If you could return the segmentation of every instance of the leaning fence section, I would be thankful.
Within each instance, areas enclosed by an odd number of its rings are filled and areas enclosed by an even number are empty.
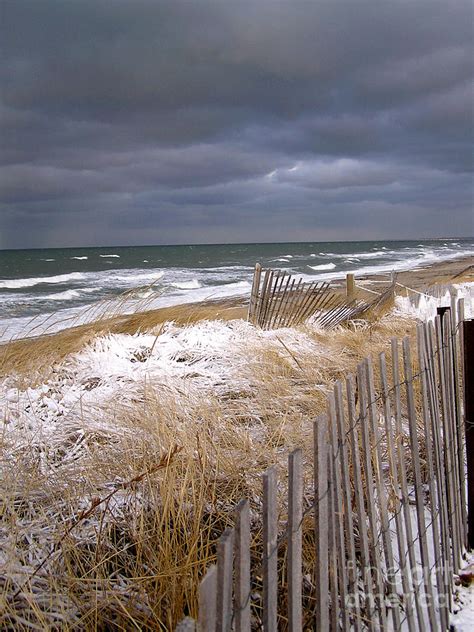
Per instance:
[[[295,326],[311,318],[317,324],[326,329],[330,329],[345,321],[362,316],[371,310],[378,310],[393,298],[395,279],[383,293],[376,293],[375,298],[369,302],[335,292],[327,282],[305,282],[282,270],[264,269],[257,263],[255,267],[248,312],[248,321],[264,329]]]
[[[297,449],[289,454],[287,468],[272,467],[263,474],[261,503],[244,499],[235,508],[234,527],[225,531],[218,542],[215,565],[210,566],[200,585],[198,620],[185,619],[178,629],[206,632],[265,630],[315,631],[358,630],[448,630],[452,598],[453,576],[460,568],[467,541],[467,517],[465,484],[460,327],[463,311],[462,301],[431,323],[418,325],[416,341],[392,339],[389,352],[361,362],[355,374],[335,383],[324,413],[314,420],[313,451]]]

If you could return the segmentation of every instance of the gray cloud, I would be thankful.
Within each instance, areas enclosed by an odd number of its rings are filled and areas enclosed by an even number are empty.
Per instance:
[[[7,0],[2,4],[0,92],[0,230],[2,247],[96,243],[144,243],[382,237],[472,233],[473,11],[471,2],[351,2],[173,2],[133,0],[75,2]]]

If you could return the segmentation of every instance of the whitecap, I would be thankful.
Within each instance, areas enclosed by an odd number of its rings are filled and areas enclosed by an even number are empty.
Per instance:
[[[348,258],[356,257],[362,259],[373,259],[381,257],[385,257],[389,254],[394,254],[390,251],[377,250],[372,252],[354,253],[349,254],[341,255],[341,257]]]
[[[152,283],[162,278],[165,273],[161,271],[159,272],[147,271],[142,272],[128,275],[120,274],[109,277],[111,280],[115,281],[124,282],[128,284],[134,284],[138,282],[142,284],[146,282]]]
[[[75,298],[79,298],[81,293],[77,290],[67,290],[63,292],[56,293],[42,297],[41,298],[48,300],[54,300],[52,301],[59,300],[71,300]]]
[[[87,260],[88,258],[88,256],[73,256],[75,257],[71,257],[71,259],[80,260]]]
[[[57,275],[49,277],[41,277],[17,279],[0,280],[0,289],[15,289],[27,287],[32,287],[41,284],[49,284],[64,283],[68,281],[83,279],[85,275],[82,273],[71,273],[69,274]]]
[[[114,254],[100,254],[99,256],[103,258],[120,258],[120,255]]]
[[[307,266],[310,268],[314,270],[331,270],[336,268],[336,266],[334,263],[331,263],[327,264],[323,264],[315,266]]]
[[[176,288],[179,289],[197,289],[201,287],[202,287],[198,280],[197,279],[193,279],[193,280],[185,282],[181,282],[171,283],[171,286]]]

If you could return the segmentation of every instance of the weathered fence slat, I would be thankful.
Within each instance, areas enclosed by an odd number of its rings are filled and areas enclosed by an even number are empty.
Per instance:
[[[454,338],[455,332],[452,322],[452,312],[450,309],[445,315],[447,322],[445,329],[446,354],[445,358],[446,376],[446,380],[448,388],[449,409],[450,413],[449,417],[450,421],[451,433],[454,449],[453,468],[454,466],[454,483],[457,494],[457,501],[455,504],[456,514],[456,522],[458,541],[458,558],[460,563],[463,552],[464,530],[463,528],[462,509],[463,488],[461,486],[461,481],[464,477],[463,472],[464,467],[462,455],[462,436],[460,433],[460,402],[456,400],[457,394],[457,388],[456,384],[457,376],[457,371],[455,365],[455,359]]]
[[[428,374],[428,402],[430,409],[432,439],[433,437],[435,475],[437,490],[437,498],[440,515],[441,541],[443,556],[443,570],[448,609],[451,605],[451,596],[452,576],[450,572],[450,543],[448,510],[446,502],[447,497],[447,483],[442,446],[440,409],[437,383],[437,365],[435,361],[436,354],[434,328],[433,323],[428,323],[424,329],[425,337],[426,363]]]
[[[447,322],[444,333],[446,352],[445,356],[446,378],[449,406],[448,404],[451,436],[454,450],[453,458],[454,478],[454,488],[457,496],[455,505],[455,509],[458,549],[458,554],[459,566],[461,563],[461,558],[463,554],[463,540],[462,517],[461,504],[460,500],[462,496],[459,463],[460,463],[461,447],[458,442],[459,435],[458,434],[459,425],[458,420],[458,413],[456,407],[456,385],[454,359],[452,315],[450,309],[445,315]]]
[[[465,492],[466,488],[464,442],[465,441],[463,420],[462,415],[462,404],[463,382],[462,378],[463,370],[463,336],[464,302],[462,298],[459,301],[453,300],[453,312],[456,325],[454,329],[452,337],[453,359],[454,370],[453,373],[455,392],[456,408],[456,426],[458,449],[458,466],[459,478],[461,525],[460,523],[461,539],[461,549],[467,549],[467,501]]]
[[[233,545],[234,533],[233,529],[226,529],[220,538],[218,543],[217,556],[217,595],[216,632],[230,632],[232,619],[232,595],[233,561]]]
[[[258,299],[261,277],[261,264],[256,262],[254,273],[252,286],[249,307],[248,316],[248,320],[253,323],[255,319],[256,310],[258,303]]]
[[[207,571],[200,584],[199,591],[199,615],[198,622],[199,632],[215,632],[216,628],[217,584],[217,565],[212,565]]]
[[[402,342],[403,349],[404,371],[407,402],[407,408],[410,433],[410,439],[414,476],[415,498],[418,529],[418,537],[420,554],[423,573],[423,581],[427,603],[428,616],[431,630],[435,632],[438,628],[438,624],[434,604],[434,597],[431,579],[430,560],[426,532],[425,511],[418,436],[413,386],[413,375],[412,371],[410,343],[407,336]]]
[[[271,302],[271,298],[273,291],[273,279],[275,275],[276,271],[270,269],[266,287],[264,293],[262,297],[262,306],[261,310],[260,317],[261,326],[264,327],[266,322],[268,312]]]
[[[269,279],[271,271],[267,269],[264,273],[263,281],[261,289],[259,288],[257,296],[257,302],[255,316],[255,323],[258,325],[261,321],[265,306],[265,301],[268,290]]]
[[[380,553],[377,534],[377,517],[373,483],[374,478],[372,464],[372,448],[369,433],[367,391],[364,364],[360,363],[357,370],[357,380],[359,400],[359,422],[362,452],[362,461],[364,477],[364,485],[363,489],[366,497],[367,513],[369,521],[369,530],[371,562],[370,571],[376,590],[375,599],[379,621],[380,629],[386,630],[386,611],[384,597],[384,587],[382,583],[382,570]]]
[[[417,327],[417,340],[418,360],[421,384],[422,408],[421,423],[423,430],[422,435],[425,441],[425,447],[427,474],[427,482],[429,493],[431,516],[432,546],[434,553],[434,559],[436,567],[436,575],[438,596],[444,597],[445,591],[443,568],[443,561],[440,550],[440,541],[441,519],[440,513],[438,507],[434,476],[435,474],[435,469],[433,461],[433,444],[431,432],[430,413],[428,398],[428,377],[427,364],[425,358],[425,350],[424,325],[420,324]],[[442,628],[447,630],[449,623],[449,617],[445,606],[440,605],[439,609]],[[441,599],[438,599],[438,603],[441,604]]]
[[[276,299],[281,295],[281,290],[284,282],[286,278],[288,283],[290,276],[283,271],[278,273],[278,278],[276,279],[272,301],[268,316],[266,325],[268,329],[270,329],[275,316],[275,313],[278,307],[282,302]]]
[[[290,632],[300,632],[302,628],[302,531],[303,503],[303,482],[302,459],[302,450],[298,449],[290,453],[288,460],[289,477],[288,482],[288,576],[288,625]]]
[[[370,569],[371,562],[370,558],[367,528],[367,518],[365,508],[363,493],[363,485],[360,454],[359,447],[359,440],[356,421],[356,412],[352,376],[348,376],[346,380],[347,403],[348,411],[349,430],[354,481],[354,490],[357,519],[357,524],[359,535],[359,544],[362,570],[364,585],[365,609],[364,617],[369,630],[375,630],[375,619],[374,598],[372,580]]]
[[[329,545],[328,520],[329,514],[328,491],[328,439],[327,435],[328,423],[327,415],[319,415],[314,423],[314,493],[315,513],[314,511],[315,529],[316,563],[315,572],[316,599],[315,622],[315,632],[324,632],[329,630],[329,605],[328,594],[329,590],[328,571],[328,553]]]
[[[391,483],[393,498],[392,503],[396,528],[399,562],[403,593],[404,610],[406,615],[409,632],[415,632],[416,629],[413,612],[413,605],[414,597],[410,583],[411,578],[410,571],[406,558],[406,541],[403,526],[402,513],[402,504],[400,498],[401,494],[400,487],[398,465],[394,442],[392,416],[385,353],[379,354],[379,362],[383,405],[388,458]]]
[[[451,549],[452,553],[452,564],[453,572],[457,572],[459,565],[457,535],[457,529],[455,526],[455,497],[456,489],[453,480],[453,476],[454,466],[452,456],[452,444],[449,419],[448,401],[446,385],[446,380],[444,343],[441,326],[441,320],[438,315],[435,320],[437,344],[438,367],[439,383],[441,396],[442,429],[443,447],[443,451],[445,463],[446,482],[448,506],[448,516],[449,532],[452,543]]]
[[[277,478],[275,466],[271,466],[263,475],[263,623],[265,632],[277,632],[278,575],[278,551],[277,547],[278,525],[277,492]]]
[[[299,298],[297,306],[294,311],[292,315],[289,319],[288,326],[292,326],[298,323],[301,319],[301,315],[307,303],[311,297],[316,284],[313,282],[311,282],[302,287],[301,294]]]
[[[407,543],[410,574],[412,585],[412,591],[415,601],[415,605],[417,616],[418,626],[420,630],[425,630],[425,619],[422,606],[420,592],[420,587],[413,574],[416,568],[415,540],[413,534],[408,485],[406,463],[403,439],[404,435],[402,423],[401,390],[398,343],[397,338],[391,338],[392,364],[392,368],[394,391],[395,417],[396,431],[396,442],[399,470],[401,493],[401,498]]]
[[[314,315],[317,308],[321,303],[325,295],[329,294],[329,284],[325,282],[317,284],[315,290],[309,298],[309,300],[301,315],[301,321],[304,321],[311,316]]]
[[[381,440],[378,423],[378,413],[375,401],[376,397],[374,383],[373,367],[371,358],[367,358],[364,363],[365,366],[370,427],[373,439],[372,453],[374,462],[375,484],[378,500],[381,526],[382,538],[385,560],[385,569],[387,577],[387,590],[391,606],[391,613],[395,631],[400,628],[400,622],[399,609],[396,605],[398,598],[395,586],[396,582],[394,568],[394,561],[388,514],[386,488],[383,472],[383,462],[382,455]]]
[[[336,535],[336,514],[334,480],[334,462],[331,454],[329,452],[328,457],[328,505],[329,509],[328,536],[329,550],[328,554],[329,564],[328,572],[329,576],[330,600],[330,627],[331,631],[337,631],[339,628],[339,614],[338,583],[338,561]]]
[[[348,444],[346,434],[346,427],[343,403],[342,383],[339,379],[335,384],[334,389],[337,429],[337,443],[340,454],[339,460],[341,472],[342,496],[342,515],[340,521],[345,533],[347,568],[347,595],[346,602],[342,601],[347,612],[353,614],[353,621],[348,621],[356,632],[360,630],[361,622],[357,578],[357,561],[355,549],[354,526],[352,511],[352,494],[350,480],[350,468]]]
[[[446,435],[445,439],[447,452],[448,466],[448,477],[450,481],[451,495],[452,500],[451,505],[451,535],[453,543],[453,568],[456,573],[460,566],[461,546],[458,520],[459,510],[457,499],[457,495],[459,488],[459,483],[457,474],[456,437],[454,425],[454,410],[452,392],[449,344],[450,338],[449,309],[440,321],[440,329],[441,349],[440,358],[442,362],[442,378],[444,385],[444,407],[445,413],[443,421],[443,428]]]
[[[250,632],[250,592],[251,588],[250,579],[250,536],[249,503],[246,499],[240,501],[236,508],[236,517],[234,547],[235,567],[234,592],[234,606],[235,632]]]
[[[281,298],[281,306],[280,306],[278,322],[275,320],[274,327],[281,327],[286,325],[286,314],[291,295],[292,295],[296,281],[294,278],[289,277],[289,281],[291,278],[291,281],[289,289],[286,289],[285,295]]]
[[[339,613],[336,617],[338,621],[340,613],[341,623],[343,630],[349,630],[349,625],[348,612],[346,606],[348,588],[347,567],[345,538],[343,514],[343,505],[341,483],[341,472],[335,397],[334,394],[329,394],[328,399],[329,433],[332,452],[329,458],[332,460],[331,477],[331,487],[334,519],[333,520],[333,533],[334,561],[337,572],[337,584],[340,601]]]

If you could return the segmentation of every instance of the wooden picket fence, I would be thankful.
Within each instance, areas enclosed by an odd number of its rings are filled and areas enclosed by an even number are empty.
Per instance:
[[[350,298],[334,291],[328,282],[304,282],[283,270],[263,269],[258,262],[255,267],[248,312],[248,321],[264,329],[294,326],[312,318],[317,324],[326,329],[330,329],[345,321],[361,317],[371,310],[379,309],[394,297],[395,278],[385,291],[376,295],[372,301],[368,302],[360,299]]]
[[[262,504],[244,499],[235,508],[234,527],[225,531],[218,542],[216,564],[209,567],[200,584],[198,619],[185,618],[176,629],[206,632],[292,631],[381,630],[448,630],[453,590],[453,574],[459,571],[467,541],[462,391],[463,387],[462,329],[463,300],[433,322],[418,325],[416,351],[407,339],[391,339],[391,353],[361,362],[355,375],[336,382],[327,402],[327,410],[314,421],[314,440],[311,458],[298,448],[289,454],[287,472],[274,466],[262,474]]]

